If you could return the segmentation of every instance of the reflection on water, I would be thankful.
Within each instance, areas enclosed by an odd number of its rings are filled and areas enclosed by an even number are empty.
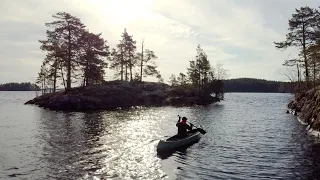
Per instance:
[[[148,116],[143,116],[143,110],[139,111],[124,112],[105,112],[85,114],[83,113],[68,113],[70,114],[55,113],[48,111],[41,111],[40,118],[42,119],[41,128],[43,143],[44,147],[42,151],[46,154],[43,161],[50,163],[48,171],[51,178],[59,179],[72,177],[77,178],[90,179],[94,177],[98,178],[141,179],[157,179],[166,175],[161,171],[160,160],[155,157],[154,145],[156,142],[155,131],[158,129],[150,122],[158,113]]]
[[[21,105],[25,101],[33,97],[31,93],[1,93],[0,98],[0,134],[1,138],[0,155],[0,179],[129,179],[320,179],[320,148],[318,139],[308,135],[304,126],[298,123],[294,116],[285,113],[286,104],[292,96],[287,94],[250,94],[242,93],[227,94],[224,102],[203,107],[181,108],[166,107],[160,108],[143,108],[127,111],[110,112],[104,111],[92,113],[66,113],[49,111],[33,106]],[[176,150],[165,154],[157,154],[156,145],[160,139],[165,139],[178,132],[175,125],[178,115],[187,116],[189,121],[196,125],[202,125],[207,132],[197,143]]]
[[[194,144],[200,142],[198,141],[200,140],[194,142],[194,143],[186,145],[173,149],[161,152],[157,152],[157,157],[161,158],[162,160],[167,159],[175,153],[181,154],[182,155],[186,155],[187,150],[186,152],[186,150],[192,146]]]

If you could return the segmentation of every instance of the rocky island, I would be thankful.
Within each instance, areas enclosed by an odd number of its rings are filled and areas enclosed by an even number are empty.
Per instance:
[[[104,110],[109,110],[124,109],[139,106],[144,106],[148,107],[153,106],[182,106],[203,105],[207,105],[221,100],[221,98],[210,96],[212,95],[197,95],[197,92],[191,89],[186,88],[170,86],[164,83],[152,82],[138,82],[116,81],[109,81],[101,84],[84,87],[79,87],[68,90],[45,94],[35,98],[25,103],[26,104],[33,104],[47,109],[61,111],[81,111]]]
[[[125,27],[118,45],[112,48],[102,36],[102,33],[94,33],[88,30],[78,17],[72,15],[66,12],[59,12],[52,16],[54,20],[50,23],[46,23],[47,28],[46,33],[46,39],[40,40],[40,49],[47,54],[43,61],[36,82],[42,91],[42,96],[38,97],[25,103],[37,105],[41,107],[53,110],[68,111],[110,110],[128,108],[138,106],[163,106],[167,105],[180,106],[204,105],[219,101],[223,98],[223,84],[222,80],[227,74],[220,64],[215,67],[211,66],[210,62],[206,54],[199,44],[197,46],[195,59],[189,62],[189,67],[187,67],[187,73],[180,72],[177,76],[171,73],[170,80],[170,85],[165,84],[157,65],[155,61],[158,59],[154,51],[146,47],[144,40],[139,45],[132,37]],[[112,70],[117,81],[105,81],[106,69]],[[154,76],[159,82],[144,82],[144,78]],[[59,83],[64,86],[64,91],[55,91]],[[52,89],[52,93],[44,94],[47,89]],[[75,87],[75,82],[80,87]],[[214,98],[211,94],[215,94]]]

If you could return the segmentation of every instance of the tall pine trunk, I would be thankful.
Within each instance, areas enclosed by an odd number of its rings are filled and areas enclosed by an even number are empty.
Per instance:
[[[127,77],[128,73],[127,72],[128,66],[126,61],[125,66],[125,80],[128,81],[128,75]]]
[[[70,27],[68,27],[68,55],[67,70],[67,90],[71,89],[71,32]],[[69,26],[69,24],[67,25]]]
[[[305,25],[304,23],[302,28],[303,28],[302,32],[303,30],[302,34],[303,32],[303,38],[302,42],[303,48],[304,61],[306,73],[306,78],[307,88],[309,88],[309,77],[308,62],[307,58],[306,43],[306,30]]]
[[[197,71],[198,69],[197,74],[197,85],[198,87],[197,86],[198,92],[199,97],[200,95],[201,82],[200,69],[200,65],[199,60],[196,60],[197,64]]]
[[[123,81],[124,65],[124,58],[123,60],[124,56],[123,58],[123,52],[121,52],[121,81]]]
[[[44,93],[46,93],[46,76],[44,76],[43,81],[44,86],[43,84],[44,87]]]
[[[63,68],[61,64],[60,65],[61,74],[63,82],[63,84],[66,91],[66,85],[64,77]]]
[[[131,82],[133,78],[132,77],[132,61],[131,57],[129,62],[130,74],[130,80]]]
[[[54,65],[54,75],[53,79],[54,77],[53,82],[53,92],[56,92],[56,88],[57,74],[57,62],[55,62]]]
[[[316,63],[314,59],[313,66],[313,88],[317,87],[316,86]]]
[[[90,82],[88,75],[89,77],[89,63],[87,59],[86,63],[85,72],[85,79],[86,83],[85,86],[89,86],[90,84],[89,80]]]
[[[142,40],[142,45],[141,58],[140,72],[140,77],[141,75],[140,80],[142,83],[143,71],[143,58],[144,48],[143,50],[144,46],[144,42]]]
[[[300,92],[300,74],[299,65],[297,64],[298,80],[298,92]]]
[[[42,96],[44,93],[44,78],[41,83],[41,87],[42,86],[41,88],[42,92]]]

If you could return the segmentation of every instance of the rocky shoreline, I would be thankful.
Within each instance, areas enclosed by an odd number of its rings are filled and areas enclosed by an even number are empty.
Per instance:
[[[308,129],[310,129],[316,131],[320,131],[320,87],[315,88],[317,89],[312,89],[308,91],[295,95],[295,99],[293,100],[288,104],[288,108],[294,111],[301,121],[307,125],[308,125]]]
[[[148,107],[153,106],[182,106],[207,105],[221,100],[209,95],[197,96],[194,91],[179,87],[172,87],[164,83],[144,82],[108,81],[101,84],[85,87],[79,87],[66,91],[61,91],[42,95],[27,102],[24,104],[33,104],[46,109],[61,111],[84,111],[107,110],[126,109],[138,106],[144,106]]]

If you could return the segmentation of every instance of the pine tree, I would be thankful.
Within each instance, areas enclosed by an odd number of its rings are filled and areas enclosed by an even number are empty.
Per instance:
[[[153,60],[157,59],[158,58],[153,51],[148,49],[144,49],[144,41],[142,41],[141,48],[141,52],[140,52],[136,54],[136,58],[139,62],[140,60],[140,81],[142,81],[143,77],[150,76],[156,76],[156,77],[161,73],[157,70],[157,66],[156,64]]]
[[[174,86],[178,85],[178,82],[175,75],[174,74],[171,74],[170,78],[169,76],[169,83],[172,85],[170,86]]]
[[[47,77],[49,80],[50,78],[52,82],[53,92],[56,92],[57,83],[57,79],[60,77],[59,72],[59,64],[61,63],[61,59],[59,57],[47,55],[46,60],[45,58],[45,63],[49,65],[48,73]]]
[[[124,79],[124,52],[122,48],[122,44],[119,44],[117,45],[118,49],[112,49],[110,54],[111,56],[110,60],[111,60],[110,70],[111,69],[113,69],[117,71],[115,74],[115,78],[116,77],[120,76],[121,81],[125,80]]]
[[[199,75],[198,71],[198,67],[196,61],[192,60],[193,61],[189,61],[190,65],[189,64],[189,68],[187,68],[188,72],[188,78],[191,83],[192,84],[197,87],[198,87],[198,81],[199,83],[198,78],[199,77],[198,73]]]
[[[185,86],[187,83],[187,76],[184,74],[182,73],[181,72],[177,78],[178,83],[182,86]]]
[[[216,74],[216,76],[215,76],[217,80],[223,80],[227,78],[228,77],[228,73],[226,69],[224,69],[222,64],[218,63],[217,62],[215,70]]]
[[[132,70],[136,63],[135,60],[136,60],[135,56],[136,46],[136,41],[133,40],[132,37],[127,32],[125,28],[124,31],[122,35],[122,39],[121,43],[124,47],[124,51],[125,63],[126,71],[125,76],[127,81],[128,79],[128,67],[129,69],[130,81],[134,80],[133,79],[133,74]]]
[[[207,56],[203,50],[200,46],[199,44],[197,49],[198,53],[197,57],[199,66],[200,82],[200,89],[204,90],[205,85],[208,83],[208,76],[211,68],[210,63],[207,58]]]
[[[155,62],[151,60],[157,59],[157,57],[154,53],[153,51],[146,49],[145,53],[145,57],[146,57],[144,60],[143,70],[143,74],[141,74],[145,77],[147,76],[151,76],[155,75],[155,76],[159,75],[159,71],[157,70],[157,66]],[[142,77],[141,78],[142,80]]]
[[[107,68],[107,63],[103,59],[109,56],[109,48],[106,44],[106,42],[101,36],[101,34],[96,34],[90,33],[86,30],[82,35],[81,40],[80,38],[82,52],[81,59],[80,57],[83,73],[83,85],[86,86],[93,84],[100,83],[103,81],[103,77],[105,73],[104,68]]]
[[[207,56],[199,44],[197,47],[197,51],[196,60],[194,61],[190,61],[190,66],[188,69],[188,73],[189,79],[193,85],[197,88],[199,95],[201,91],[204,91],[204,86],[205,88],[206,83],[208,83],[208,76],[211,68],[210,63],[207,58]]]
[[[140,64],[140,80],[142,83],[143,71],[144,57],[144,41],[142,41],[141,46],[141,50],[140,57],[141,55]],[[139,57],[139,53],[137,53],[138,58]]]
[[[37,81],[36,79],[36,84],[40,84],[42,94],[44,94],[47,87],[47,80],[46,82],[47,78],[48,74],[47,75],[48,70],[47,70],[45,61],[44,60],[41,66],[40,71],[38,74]]]
[[[61,43],[61,47],[65,48],[65,53],[64,51],[62,60],[61,67],[65,67],[67,72],[66,89],[71,89],[72,77],[72,72],[76,70],[78,64],[77,60],[79,59],[80,52],[80,48],[79,39],[83,33],[85,26],[81,23],[80,19],[68,13],[64,12],[60,12],[52,16],[56,20],[50,23],[44,24],[51,30],[47,30],[47,38],[46,42],[51,43],[57,40]],[[40,41],[41,43],[45,43],[45,41]],[[46,50],[49,51],[51,50]]]
[[[315,88],[316,84],[316,80],[317,74],[319,70],[320,62],[320,44],[314,44],[316,45],[311,45],[307,50],[308,60],[309,58],[309,64],[311,64],[312,75],[313,81],[313,88]]]
[[[116,76],[120,76],[121,80],[125,80],[128,81],[130,77],[131,82],[133,79],[133,69],[136,64],[136,60],[137,60],[135,52],[136,50],[136,45],[135,47],[136,42],[132,39],[132,36],[128,35],[128,34],[125,28],[123,34],[122,32],[120,43],[117,45],[117,49],[112,49],[111,54],[111,60],[112,62],[110,66],[111,69],[115,69],[117,71]]]
[[[296,9],[294,14],[293,14],[291,19],[289,21],[289,29],[287,30],[291,31],[286,35],[286,40],[282,42],[275,42],[276,48],[281,49],[285,49],[288,47],[292,46],[299,47],[301,50],[303,58],[304,66],[306,74],[306,80],[308,85],[309,81],[309,68],[307,56],[307,50],[310,45],[314,43],[315,39],[315,31],[316,15],[316,11],[313,9],[309,7],[301,7],[300,9]]]
[[[206,54],[199,44],[197,47],[197,52],[196,59],[191,61],[190,60],[190,65],[188,69],[188,77],[189,81],[197,91],[198,92],[198,96],[202,97],[203,96],[209,96],[212,94],[210,93],[215,93],[217,98],[219,99],[223,99],[223,87],[224,85],[222,80],[216,78],[217,76],[222,79],[226,77],[227,75],[227,71],[221,67],[223,65],[219,65],[215,68],[211,67],[210,63]],[[180,73],[180,78],[177,79],[179,80],[183,79],[184,75]]]
[[[53,35],[49,38],[51,39],[40,41],[41,44],[40,49],[41,49],[48,52],[44,61],[44,66],[48,65],[48,74],[46,78],[50,79],[54,82],[52,82],[53,88],[53,92],[57,91],[56,90],[56,86],[57,80],[60,76],[59,73],[59,69],[63,60],[63,58],[66,53],[61,46],[61,43],[58,38],[57,35]]]
[[[121,43],[117,45],[117,46],[119,50],[118,55],[117,53],[118,58],[117,56],[119,63],[120,61],[120,68],[121,66],[120,70],[121,76],[121,81],[123,81],[124,75],[123,77],[124,73],[124,65],[126,64],[125,55],[125,50],[124,46],[125,48],[124,44]]]
[[[159,71],[158,70],[158,75],[156,77],[158,80],[158,82],[163,83],[164,83],[164,80]]]

